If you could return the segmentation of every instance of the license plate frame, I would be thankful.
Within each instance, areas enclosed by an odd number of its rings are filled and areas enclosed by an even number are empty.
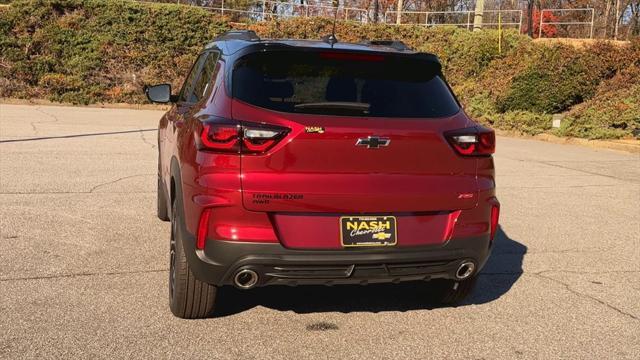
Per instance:
[[[374,215],[368,216],[353,215],[351,216],[341,216],[339,220],[341,245],[346,248],[351,247],[385,247],[397,245],[397,221],[396,217],[387,215],[379,216]]]

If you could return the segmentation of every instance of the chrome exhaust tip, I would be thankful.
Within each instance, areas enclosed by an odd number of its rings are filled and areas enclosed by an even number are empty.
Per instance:
[[[474,272],[476,267],[474,262],[470,261],[463,261],[459,266],[455,274],[456,279],[459,280],[463,280],[469,278]]]
[[[258,282],[259,277],[257,273],[253,270],[245,268],[238,271],[236,273],[233,281],[235,286],[241,289],[245,290],[253,288]]]

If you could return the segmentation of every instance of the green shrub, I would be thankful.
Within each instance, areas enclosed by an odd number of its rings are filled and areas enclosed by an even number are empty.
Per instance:
[[[76,103],[132,101],[136,102],[145,101],[140,91],[143,83],[171,82],[177,87],[198,51],[217,34],[228,29],[225,18],[195,7],[166,4],[151,4],[128,1],[83,0],[18,0],[0,18],[0,48],[3,61],[12,65],[8,68],[0,69],[0,75],[9,86],[1,91],[3,96],[29,97],[44,94],[51,99],[72,99]],[[475,33],[453,27],[427,28],[418,25],[397,27],[380,24],[364,24],[348,22],[338,22],[337,35],[341,41],[355,42],[372,39],[400,39],[418,50],[433,52],[440,56],[452,86],[464,88],[495,59],[506,55],[519,43],[529,39],[512,32],[504,33],[504,53],[497,54],[497,31]],[[265,38],[318,38],[331,32],[332,18],[295,18],[287,20],[259,23],[249,26]],[[51,86],[51,77],[59,74],[84,83],[88,91],[73,90],[67,86]]]
[[[551,129],[552,123],[552,116],[550,115],[535,113],[524,111],[510,111],[505,113],[495,115],[490,125],[499,129],[515,131],[530,135],[536,135]]]
[[[620,138],[633,136],[634,130],[640,129],[640,67],[634,65],[626,69],[610,80],[606,81],[600,86],[596,95],[593,99],[577,106],[569,112],[560,129],[555,132],[562,136],[570,136],[594,139]]]
[[[501,112],[519,110],[543,113],[552,113],[564,111],[574,104],[581,102],[585,96],[589,95],[591,89],[586,88],[587,69],[579,57],[578,50],[572,47],[564,45],[556,45],[552,46],[540,46],[533,55],[528,66],[525,70],[514,77],[505,95],[498,98],[497,105]]]
[[[0,8],[0,97],[43,98],[72,103],[119,102],[138,103],[146,101],[141,91],[143,84],[169,82],[177,89],[201,48],[218,34],[231,28],[226,18],[196,7],[173,4],[156,4],[131,1],[85,0],[15,0],[10,7]],[[548,42],[541,43],[512,31],[503,32],[502,53],[498,53],[498,33],[494,30],[474,32],[454,27],[395,26],[339,21],[336,28],[337,37],[346,43],[375,39],[397,39],[420,51],[432,52],[439,56],[448,80],[469,114],[483,123],[499,128],[533,134],[550,130],[550,113],[570,111],[558,134],[595,138],[628,136],[638,126],[638,78],[633,69],[640,67],[640,40],[634,39],[629,47],[600,42],[580,48]],[[332,32],[332,18],[295,18],[248,25],[264,38],[298,38],[317,39]]]
[[[523,43],[530,42],[529,38],[512,31],[504,31],[502,53],[498,53],[498,32],[494,30],[488,30],[481,32],[472,32],[456,27],[442,27],[428,28],[420,25],[394,26],[383,24],[362,24],[355,22],[338,22],[336,28],[336,35],[340,41],[353,42],[376,39],[399,39],[417,50],[437,54],[444,67],[448,79],[453,86],[457,86],[480,74],[494,59],[506,56]],[[252,24],[249,28],[257,32],[261,37],[270,38],[286,38],[319,39],[324,35],[330,34],[332,29],[332,19],[326,18],[292,18],[294,19],[281,20]]]
[[[454,76],[457,80],[470,77],[478,77],[494,60],[509,56],[514,50],[530,41],[527,37],[518,34],[517,32],[511,30],[503,32],[502,48],[502,52],[498,53],[498,31],[492,30],[487,30],[480,32],[472,32],[461,29],[456,29],[449,40],[449,46],[446,47],[448,60],[447,67],[449,77]]]
[[[518,56],[521,61],[512,61],[507,64],[515,69],[506,69],[506,73],[512,75],[495,96],[498,109],[503,112],[507,111],[520,110],[544,113],[554,113],[566,111],[572,106],[590,98],[594,95],[599,83],[613,76],[620,70],[630,65],[638,57],[638,53],[632,47],[613,45],[609,43],[601,42],[589,47],[580,49],[567,45],[538,43],[528,47],[519,53],[514,52],[513,56]]]
[[[535,113],[526,111],[510,111],[503,113],[498,112],[493,102],[487,93],[483,93],[472,98],[466,106],[467,113],[473,118],[483,124],[491,127],[503,130],[515,131],[529,135],[536,135],[551,129],[552,119],[551,115]]]
[[[487,118],[493,116],[498,113],[495,104],[487,93],[483,93],[475,96],[470,99],[467,103],[465,109],[468,115],[478,120],[482,120]]]
[[[197,54],[205,44],[218,34],[229,28],[224,18],[210,13],[200,8],[167,4],[145,4],[131,1],[79,0],[18,0],[0,14],[0,61],[10,66],[0,68],[0,77],[5,78],[2,96],[27,97],[43,95],[52,100],[75,103],[114,102],[145,102],[141,89],[144,83],[171,82],[177,87]]]

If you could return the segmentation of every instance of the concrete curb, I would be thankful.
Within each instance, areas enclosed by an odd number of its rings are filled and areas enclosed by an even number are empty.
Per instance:
[[[560,137],[550,134],[545,133],[532,136],[513,131],[500,130],[496,129],[496,135],[507,137],[528,139],[532,139],[549,142],[551,143],[577,145],[599,149],[606,149],[626,152],[640,154],[640,140],[593,140],[578,138],[564,137]]]
[[[19,105],[43,105],[48,106],[71,107],[105,108],[114,109],[123,109],[146,110],[170,110],[170,105],[150,104],[141,104],[119,103],[101,103],[86,105],[78,105],[74,104],[53,102],[43,99],[24,99],[4,98],[0,98],[0,104]]]
[[[567,144],[584,146],[594,148],[614,150],[640,154],[640,140],[592,140],[577,138],[565,138],[545,133],[533,136],[524,134],[514,131],[508,131],[496,129],[496,134],[499,136],[518,138],[532,139],[559,144]],[[101,108],[124,109],[147,110],[169,110],[170,105],[114,103],[85,105],[76,105],[52,102],[47,100],[39,99],[22,99],[0,98],[0,104],[25,105],[39,105],[67,107],[80,107]]]

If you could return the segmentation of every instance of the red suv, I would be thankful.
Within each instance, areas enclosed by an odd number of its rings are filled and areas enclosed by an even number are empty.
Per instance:
[[[144,89],[150,101],[174,104],[159,122],[158,217],[171,222],[170,269],[170,308],[177,317],[202,318],[213,312],[218,287],[228,284],[244,290],[266,285],[363,284],[408,281],[434,281],[433,290],[445,304],[460,301],[471,292],[478,273],[489,256],[498,223],[499,205],[495,195],[493,154],[495,147],[495,132],[474,122],[464,113],[443,76],[438,58],[431,54],[415,52],[397,41],[370,41],[356,44],[337,42],[332,36],[323,40],[262,40],[250,31],[232,31],[217,38],[200,53],[178,95],[172,95],[168,83]]]

